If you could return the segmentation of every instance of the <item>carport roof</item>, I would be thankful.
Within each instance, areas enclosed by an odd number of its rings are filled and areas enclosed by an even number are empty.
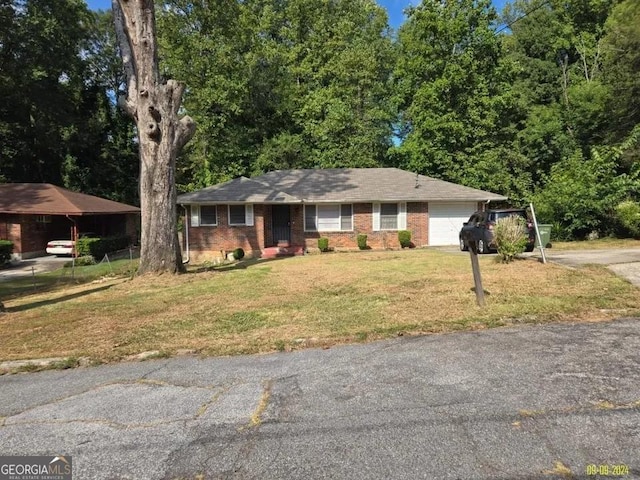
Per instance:
[[[94,196],[71,191],[48,183],[12,183],[0,185],[0,213],[47,215],[68,215],[73,216],[139,213],[140,208]]]

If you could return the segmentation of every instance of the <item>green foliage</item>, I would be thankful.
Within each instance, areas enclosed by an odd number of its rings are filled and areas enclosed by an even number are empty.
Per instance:
[[[616,215],[619,222],[633,237],[640,237],[640,203],[629,200],[627,200],[620,203],[616,206]]]
[[[391,145],[391,126],[395,119],[389,88],[389,79],[395,55],[384,9],[372,1],[337,0],[329,2],[312,2],[307,0],[194,2],[185,0],[164,0],[165,8],[157,8],[161,53],[165,73],[186,82],[189,86],[185,96],[185,109],[198,123],[197,134],[178,163],[180,189],[200,187],[241,175],[255,174],[276,169],[315,167],[380,166],[384,161],[386,152]]]
[[[79,238],[76,243],[76,248],[78,256],[91,256],[96,259],[102,259],[104,255],[113,252],[127,248],[131,243],[131,239],[127,236],[112,236],[114,237],[94,238]]]
[[[48,182],[75,190],[131,203],[136,202],[138,161],[135,134],[130,121],[126,120],[115,105],[114,93],[122,89],[122,66],[115,47],[113,22],[110,12],[90,12],[83,0],[1,0],[0,5],[0,95],[0,177],[10,182]]]
[[[613,228],[613,215],[610,214],[614,206],[627,197],[633,185],[627,176],[616,174],[614,161],[595,154],[592,159],[585,160],[580,152],[577,153],[553,166],[547,184],[535,197],[536,209],[540,223],[558,224],[564,232],[561,237],[573,239],[583,239],[592,231],[607,233]]]
[[[78,267],[82,266],[86,266],[95,265],[96,261],[94,257],[90,255],[86,255],[84,256],[80,256],[71,261],[65,262],[64,268],[70,268],[74,266]]]
[[[494,230],[494,240],[497,248],[499,261],[503,263],[509,263],[519,254],[523,253],[526,249],[528,238],[528,234],[525,220],[521,217],[514,215],[497,220]]]
[[[244,250],[241,248],[237,248],[233,250],[233,256],[235,260],[241,260],[243,257],[244,259],[245,254]]]
[[[318,247],[321,252],[328,252],[329,250],[329,239],[325,237],[322,237],[318,238]]]
[[[358,247],[360,250],[364,250],[368,249],[367,242],[367,238],[369,237],[365,234],[358,234],[357,237],[357,243]]]
[[[0,266],[10,261],[13,252],[14,246],[13,242],[5,240],[0,240]]]
[[[404,248],[408,248],[412,246],[411,239],[411,232],[407,230],[402,230],[398,231],[398,239],[401,247]]]
[[[424,1],[419,6],[409,9],[408,19],[399,32],[399,57],[394,73],[397,103],[401,112],[398,132],[403,141],[397,148],[397,158],[403,168],[453,181],[471,182],[474,176],[472,172],[476,159],[473,150],[484,151],[494,143],[496,134],[501,128],[501,120],[514,101],[509,96],[512,71],[509,65],[500,65],[501,39],[494,32],[495,12],[489,0],[462,0],[453,2]]]
[[[612,94],[607,109],[610,113],[611,124],[608,129],[613,141],[618,140],[625,137],[632,129],[640,123],[640,78],[638,74],[638,65],[640,65],[640,3],[636,0],[625,0],[618,3],[613,9],[605,25],[606,29],[606,34],[603,40],[603,80],[610,86]]]

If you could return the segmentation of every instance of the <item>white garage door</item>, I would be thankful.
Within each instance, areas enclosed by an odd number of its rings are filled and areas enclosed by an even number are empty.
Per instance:
[[[444,245],[453,245],[458,244],[459,233],[462,226],[477,209],[477,202],[452,202],[450,203],[429,203],[429,245],[435,246]]]

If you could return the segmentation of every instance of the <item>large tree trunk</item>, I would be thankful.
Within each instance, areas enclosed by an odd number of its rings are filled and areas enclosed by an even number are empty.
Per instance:
[[[142,222],[140,267],[138,273],[176,273],[184,270],[177,232],[175,170],[176,158],[184,146],[192,137],[195,131],[195,124],[188,115],[179,120],[179,115],[184,86],[173,80],[161,81],[158,67],[154,4],[154,0],[112,0],[112,5],[117,36],[127,79],[127,96],[119,98],[119,104],[136,122],[138,133],[140,157],[140,194]]]

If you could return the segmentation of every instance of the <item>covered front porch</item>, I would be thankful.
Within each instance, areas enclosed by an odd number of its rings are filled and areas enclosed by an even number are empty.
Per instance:
[[[303,206],[299,204],[266,204],[264,207],[264,247],[261,253],[262,258],[273,258],[286,256],[303,255],[305,250]]]

